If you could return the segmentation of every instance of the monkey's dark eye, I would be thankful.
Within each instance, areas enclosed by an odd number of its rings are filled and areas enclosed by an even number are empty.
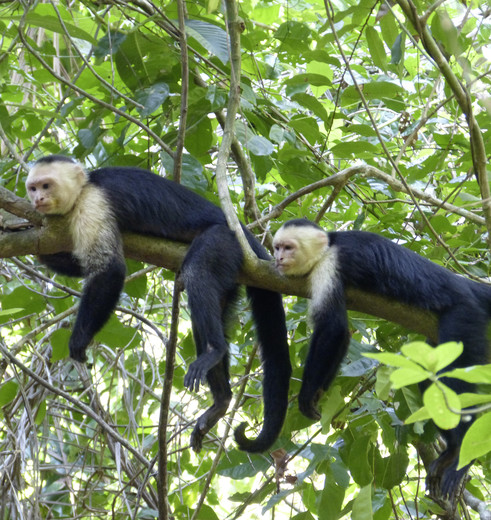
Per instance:
[[[283,247],[285,248],[284,249],[288,251],[292,249],[292,246],[288,245],[287,245]]]
[[[45,189],[45,190],[49,188],[50,184],[49,186],[49,183],[46,183],[42,185],[43,189]]]
[[[29,188],[29,191],[34,192],[36,191],[36,187],[32,186]]]

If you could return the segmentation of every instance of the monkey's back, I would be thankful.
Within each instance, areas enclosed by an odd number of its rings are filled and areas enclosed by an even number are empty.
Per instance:
[[[400,301],[437,312],[447,309],[458,302],[479,305],[482,297],[491,300],[491,289],[453,273],[410,250],[374,233],[359,231],[328,232],[330,246],[336,246],[339,267],[344,285],[391,297]]]
[[[131,167],[107,167],[89,172],[89,181],[104,190],[107,197],[110,202],[119,227],[123,231],[129,231],[157,236],[182,241],[190,241],[210,226],[218,224],[226,224],[226,219],[221,209],[202,197],[183,186],[145,170]]]

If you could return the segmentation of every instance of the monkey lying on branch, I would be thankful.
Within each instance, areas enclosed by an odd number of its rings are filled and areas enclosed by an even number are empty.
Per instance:
[[[326,232],[314,223],[301,219],[286,222],[278,231],[273,241],[276,266],[281,273],[290,276],[308,276],[311,295],[310,312],[314,327],[304,371],[299,398],[299,408],[304,415],[315,420],[321,418],[316,406],[323,391],[329,388],[347,351],[350,339],[347,315],[345,289],[354,288],[385,296],[421,309],[434,312],[438,318],[438,343],[457,341],[463,343],[463,353],[448,369],[486,363],[488,342],[486,333],[491,314],[491,287],[459,276],[409,250],[373,233],[358,231]],[[472,421],[461,421],[456,428],[440,432],[446,442],[446,449],[431,465],[427,478],[428,490],[432,496],[454,501],[470,466],[457,470],[459,451],[463,437]],[[456,379],[449,379],[444,382],[457,393],[473,391],[474,385]],[[236,431],[236,441],[247,450],[248,441],[244,434],[245,425],[241,425]]]
[[[190,366],[184,381],[186,387],[196,390],[207,379],[215,403],[199,417],[191,437],[191,446],[197,451],[201,450],[203,437],[225,413],[232,395],[229,383],[228,348],[224,333],[227,316],[237,295],[237,280],[243,257],[239,243],[228,227],[222,210],[183,186],[138,168],[107,167],[86,173],[80,164],[70,158],[53,155],[38,160],[29,173],[26,183],[27,193],[35,208],[46,215],[64,215],[67,219],[67,230],[73,241],[73,251],[40,256],[41,261],[56,272],[70,276],[85,277],[85,284],[76,320],[69,344],[70,357],[78,361],[86,361],[86,349],[95,334],[105,324],[116,305],[124,284],[125,270],[121,232],[129,231],[191,243],[181,268],[181,278],[187,291],[198,357]],[[271,446],[281,429],[287,409],[288,383],[291,373],[284,313],[280,294],[255,287],[247,287],[261,350],[264,369],[264,402],[265,418],[263,428],[256,440],[249,444],[249,451],[263,451]],[[254,252],[263,260],[271,257],[248,230],[243,229]]]

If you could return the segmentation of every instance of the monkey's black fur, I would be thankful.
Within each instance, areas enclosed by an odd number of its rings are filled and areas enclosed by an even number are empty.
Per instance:
[[[228,348],[224,331],[226,318],[237,292],[237,279],[243,258],[239,242],[228,227],[221,209],[183,186],[138,168],[108,167],[89,172],[89,182],[101,190],[115,217],[119,232],[131,231],[191,243],[181,268],[182,280],[187,291],[198,358],[191,365],[185,379],[185,385],[192,390],[207,378],[215,403],[198,420],[193,432],[191,443],[194,449],[199,451],[204,436],[225,413],[231,398],[228,367]],[[284,312],[280,294],[248,286],[247,293],[251,303],[264,367],[264,426],[258,437],[247,446],[248,451],[263,451],[270,447],[279,434],[287,410],[288,382],[291,374]],[[57,272],[73,276],[86,276],[86,281],[76,321],[70,341],[70,355],[74,360],[84,361],[86,348],[96,332],[104,325],[116,305],[124,284],[125,266],[121,253],[115,251],[113,257],[105,259],[103,268],[94,273],[84,273],[78,260],[71,254],[65,252],[41,256],[41,261]],[[248,241],[259,258],[269,260],[269,254],[247,229],[243,228]],[[49,156],[39,160],[36,164],[47,164],[59,162],[75,163],[71,159],[61,156]]]
[[[491,287],[457,275],[409,250],[373,233],[358,231],[328,232],[329,248],[335,248],[337,261],[337,274],[331,281],[330,291],[320,309],[313,310],[314,330],[305,367],[299,399],[300,410],[314,419],[315,405],[322,391],[330,386],[345,355],[349,344],[349,336],[346,305],[344,293],[346,286],[386,296],[422,309],[433,311],[438,317],[438,342],[459,341],[463,343],[463,354],[448,368],[463,367],[486,363],[488,358],[487,326],[491,317]],[[461,422],[456,429],[440,431],[447,444],[445,451],[433,462],[428,474],[427,484],[431,495],[435,497],[449,497],[453,501],[467,472],[468,467],[457,471],[458,456],[462,438],[472,422]],[[458,393],[468,392],[474,389],[473,385],[457,379],[449,379],[444,382]],[[314,223],[301,219],[288,221],[284,226],[311,226],[322,229]]]

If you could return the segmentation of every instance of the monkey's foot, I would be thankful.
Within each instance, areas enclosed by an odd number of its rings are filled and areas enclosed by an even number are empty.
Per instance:
[[[299,408],[302,414],[308,418],[317,421],[321,419],[321,414],[317,408],[317,404],[323,392],[319,390],[315,394],[314,396],[307,396],[303,393],[301,391],[298,398],[299,404]]]
[[[190,444],[191,448],[197,453],[201,452],[202,447],[203,439],[207,432],[202,432],[200,429],[198,424],[197,423],[195,427],[193,430],[192,435],[191,433]]]
[[[216,402],[201,415],[198,419],[191,435],[190,444],[193,450],[197,453],[201,450],[204,438],[207,434],[225,414],[228,408],[231,398],[231,394],[226,396],[221,396],[220,402]]]
[[[444,467],[439,457],[430,466],[426,481],[426,485],[429,496],[436,502],[447,510],[451,510],[455,509],[458,500],[464,489],[467,479],[467,474],[470,467],[470,464],[463,468],[457,470],[458,458],[449,467]]]
[[[317,421],[321,419],[321,414],[318,409],[315,402],[312,401],[308,403],[303,403],[299,400],[299,408],[301,413],[308,418]]]
[[[70,358],[76,361],[81,362],[83,363],[87,361],[87,356],[85,352],[85,349],[77,349],[70,346],[69,350],[70,356]]]

